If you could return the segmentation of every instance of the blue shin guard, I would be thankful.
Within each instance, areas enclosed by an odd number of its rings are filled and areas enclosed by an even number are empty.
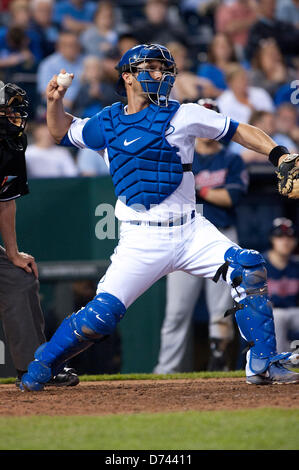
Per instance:
[[[260,374],[266,370],[272,362],[281,359],[277,354],[275,333],[272,307],[267,292],[267,273],[264,260],[261,254],[253,250],[241,249],[234,246],[227,250],[225,254],[225,264],[219,269],[225,279],[229,268],[230,270],[230,279],[233,290],[233,297],[236,302],[236,307],[230,311],[236,313],[236,320],[242,337],[248,342],[249,348],[249,359],[248,364],[250,371],[254,374]]]
[[[59,371],[65,362],[86,349],[91,346],[94,342],[112,334],[117,324],[127,311],[122,302],[112,295],[107,293],[100,293],[82,309],[66,318],[61,324],[50,340],[38,348],[35,354],[35,360],[31,362],[28,368],[28,372],[22,377],[20,388],[24,390],[41,390],[46,382]]]

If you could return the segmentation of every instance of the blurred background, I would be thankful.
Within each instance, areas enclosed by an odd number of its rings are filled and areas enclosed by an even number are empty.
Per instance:
[[[20,250],[31,253],[39,264],[41,301],[46,321],[46,333],[49,338],[65,316],[77,310],[95,295],[97,282],[109,265],[109,257],[117,243],[117,238],[100,240],[95,235],[96,224],[103,218],[96,209],[102,202],[114,205],[115,199],[108,170],[97,153],[86,149],[73,149],[56,146],[48,132],[45,122],[45,89],[50,78],[62,68],[76,75],[65,97],[65,108],[77,117],[89,117],[118,100],[114,87],[118,77],[115,67],[123,53],[132,46],[142,43],[159,43],[168,47],[176,60],[179,73],[170,97],[183,103],[194,102],[202,98],[214,98],[221,112],[239,121],[256,125],[273,137],[277,144],[287,146],[291,152],[299,152],[299,0],[120,0],[116,1],[50,0],[1,0],[0,8],[0,80],[15,83],[25,89],[30,99],[29,120],[27,131],[29,144],[26,156],[30,194],[18,200],[17,229]],[[105,342],[96,344],[72,363],[79,373],[151,372],[157,362],[160,340],[160,331],[165,311],[165,279],[161,279],[131,307],[115,334]],[[278,217],[290,218],[298,230],[299,223],[299,204],[278,195],[275,171],[265,157],[233,144],[232,151],[242,157],[248,176],[248,190],[236,206],[236,224],[240,246],[264,252],[270,248],[269,235],[273,220]],[[186,370],[203,370],[207,368],[209,344],[208,333],[208,314],[204,292],[200,295],[195,309]],[[242,343],[236,334],[230,353],[230,369],[243,368]],[[15,375],[8,353],[5,349],[5,362],[0,354],[0,376]],[[4,344],[3,333],[0,326],[0,353]],[[298,257],[298,246],[293,254]]]

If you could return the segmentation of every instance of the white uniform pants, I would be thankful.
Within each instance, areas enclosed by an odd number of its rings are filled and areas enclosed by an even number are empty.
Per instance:
[[[224,254],[231,246],[236,244],[230,240],[206,219],[199,214],[193,219],[180,226],[166,227],[160,227],[122,223],[119,243],[111,257],[111,264],[103,278],[99,281],[97,293],[107,292],[118,298],[127,308],[142,294],[153,285],[156,281],[174,271],[183,271],[187,273],[206,278],[212,278],[218,269],[224,262]]]
[[[206,290],[206,301],[209,314],[209,338],[223,339],[229,341],[233,339],[233,325],[231,316],[224,318],[224,314],[227,309],[231,308],[233,304],[230,287],[225,283],[220,281],[216,283],[210,279],[206,280],[197,276],[194,276],[182,271],[177,271],[167,275],[167,295],[165,316],[161,332],[161,339],[158,363],[154,370],[155,373],[165,373],[184,372],[184,361],[190,337],[190,329],[192,321],[192,315],[201,290],[204,286]],[[234,228],[220,230],[221,232],[231,240],[237,242],[237,234]]]

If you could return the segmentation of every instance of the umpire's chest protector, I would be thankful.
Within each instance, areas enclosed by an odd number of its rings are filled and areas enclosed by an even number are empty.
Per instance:
[[[178,148],[170,145],[165,138],[165,132],[172,118],[180,106],[178,102],[171,101],[166,109],[152,104],[140,112],[128,115],[123,114],[122,103],[116,103],[104,109],[101,114],[101,123],[103,127],[110,164],[110,171],[115,189],[116,196],[129,206],[135,205],[136,209],[142,210],[142,206],[148,210],[150,206],[159,204],[175,191],[182,181],[183,171],[181,160],[178,154]]]

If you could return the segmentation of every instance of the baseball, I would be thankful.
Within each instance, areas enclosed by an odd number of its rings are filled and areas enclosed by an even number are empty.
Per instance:
[[[57,84],[60,86],[64,86],[62,87],[68,88],[71,84],[73,79],[70,73],[65,72],[67,73],[59,73],[57,77]]]

